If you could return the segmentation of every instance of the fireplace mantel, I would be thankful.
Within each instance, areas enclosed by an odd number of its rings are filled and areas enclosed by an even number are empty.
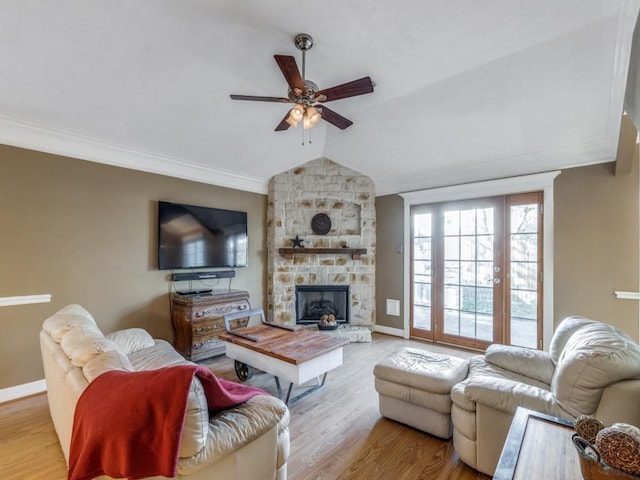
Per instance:
[[[360,259],[362,254],[363,255],[367,253],[367,248],[306,248],[279,248],[279,253],[287,259],[292,259],[295,255],[304,254],[316,254],[325,255],[346,254],[351,255],[354,260]]]

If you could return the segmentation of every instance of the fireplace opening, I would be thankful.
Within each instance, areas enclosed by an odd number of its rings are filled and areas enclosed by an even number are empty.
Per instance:
[[[349,285],[302,285],[296,287],[296,324],[314,324],[319,323],[322,315],[333,315],[339,324],[344,324],[349,323]]]

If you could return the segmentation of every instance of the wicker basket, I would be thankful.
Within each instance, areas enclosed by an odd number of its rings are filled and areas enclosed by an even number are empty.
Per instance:
[[[573,434],[572,439],[578,451],[581,470],[584,480],[639,480],[640,477],[628,474],[619,470],[610,467],[600,461],[600,456],[594,447],[588,442],[577,434]]]

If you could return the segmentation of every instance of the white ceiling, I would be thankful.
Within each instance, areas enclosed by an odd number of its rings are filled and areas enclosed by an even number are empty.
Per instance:
[[[271,176],[322,156],[368,175],[375,181],[378,195],[549,170],[614,160],[631,42],[640,0],[431,0],[427,1],[287,0],[3,0],[0,26],[0,142],[91,160],[263,193]],[[287,85],[272,55],[302,55],[293,45],[293,37],[302,31],[312,35],[316,44],[306,57],[306,77],[324,88],[369,75],[376,84],[375,93],[329,103],[329,107],[355,122],[344,132],[322,121],[302,144],[302,128],[273,132],[287,110],[287,104],[232,101],[228,94],[287,96]]]

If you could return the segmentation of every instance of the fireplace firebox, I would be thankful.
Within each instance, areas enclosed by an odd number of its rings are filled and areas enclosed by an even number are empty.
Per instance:
[[[296,324],[318,324],[323,315],[333,315],[339,325],[349,323],[349,285],[300,285],[296,287]]]

